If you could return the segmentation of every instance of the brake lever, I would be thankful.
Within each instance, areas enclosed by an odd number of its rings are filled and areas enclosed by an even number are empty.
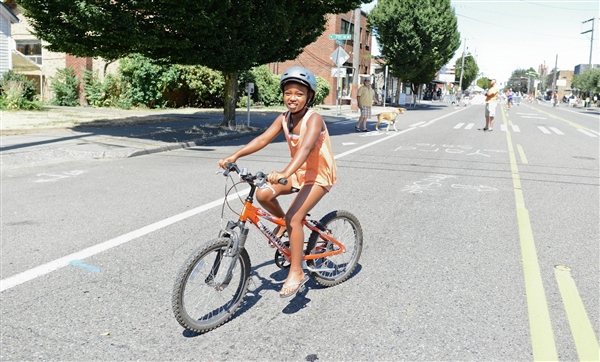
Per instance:
[[[255,185],[260,188],[262,189],[267,188],[271,190],[274,195],[276,192],[267,180],[267,175],[260,173],[262,175],[257,177],[255,180]]]

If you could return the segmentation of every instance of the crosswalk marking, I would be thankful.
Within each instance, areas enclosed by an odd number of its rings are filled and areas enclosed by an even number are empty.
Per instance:
[[[538,129],[545,134],[549,134],[566,135],[561,130],[555,127],[545,126],[538,126]],[[472,129],[475,125],[475,123],[466,123],[462,122],[455,125],[452,129],[461,129],[468,130]],[[591,137],[596,137],[600,136],[600,132],[592,130],[577,129],[581,132]],[[514,125],[511,121],[510,125],[512,132],[521,132],[519,125]],[[507,132],[509,125],[505,124],[501,124],[499,129],[503,132]],[[421,122],[411,125],[411,127],[415,127],[421,125],[427,122]]]
[[[598,136],[586,130],[580,129],[576,129],[579,131],[591,137],[597,138]]]
[[[551,130],[557,134],[562,135],[564,135],[564,133],[556,128],[554,127],[549,127]]]
[[[424,122],[420,122],[410,125],[410,127],[416,127],[421,125],[427,122],[422,121]]]

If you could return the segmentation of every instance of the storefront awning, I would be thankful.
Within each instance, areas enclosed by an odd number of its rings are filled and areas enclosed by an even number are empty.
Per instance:
[[[17,72],[40,71],[42,71],[42,67],[29,59],[24,55],[16,50],[12,49],[12,66],[14,71]]]

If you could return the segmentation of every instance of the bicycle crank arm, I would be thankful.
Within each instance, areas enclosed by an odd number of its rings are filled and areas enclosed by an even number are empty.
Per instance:
[[[311,272],[332,272],[336,270],[333,268],[316,268],[310,267],[305,263],[307,262],[303,262],[303,268],[306,269]]]

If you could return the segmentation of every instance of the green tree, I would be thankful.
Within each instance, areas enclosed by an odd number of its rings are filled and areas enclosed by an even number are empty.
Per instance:
[[[593,96],[600,93],[600,69],[588,69],[582,73],[574,76],[571,84],[572,88],[578,89],[583,93],[588,93]]]
[[[491,83],[488,79],[489,78],[484,77],[483,78],[479,78],[476,83],[477,85],[478,86],[483,89],[487,89],[490,87]]]
[[[518,69],[514,70],[509,79],[504,89],[512,88],[514,92],[529,93],[533,90],[533,80],[538,78],[537,72],[531,67],[528,69]]]
[[[464,56],[464,72],[462,80],[462,91],[466,90],[469,86],[476,78],[479,72],[479,68],[473,56],[470,53]],[[463,55],[457,59],[455,64],[456,74],[456,81],[460,80],[462,69],[461,70]]]
[[[349,12],[368,0],[239,0],[235,1],[213,0],[139,0],[125,1],[103,0],[20,0],[36,36],[48,42],[48,50],[68,53],[82,57],[101,57],[111,61],[137,53],[149,58],[172,64],[203,65],[223,72],[225,83],[224,99],[225,107],[223,125],[235,125],[235,109],[238,74],[257,65],[294,59],[301,53],[304,47],[315,41],[325,29],[328,14]]]
[[[382,58],[389,67],[391,74],[403,80],[409,80],[418,85],[430,82],[434,77],[436,72],[453,57],[460,44],[460,34],[457,29],[457,19],[449,0],[380,0],[368,16],[368,23],[379,43]]]

